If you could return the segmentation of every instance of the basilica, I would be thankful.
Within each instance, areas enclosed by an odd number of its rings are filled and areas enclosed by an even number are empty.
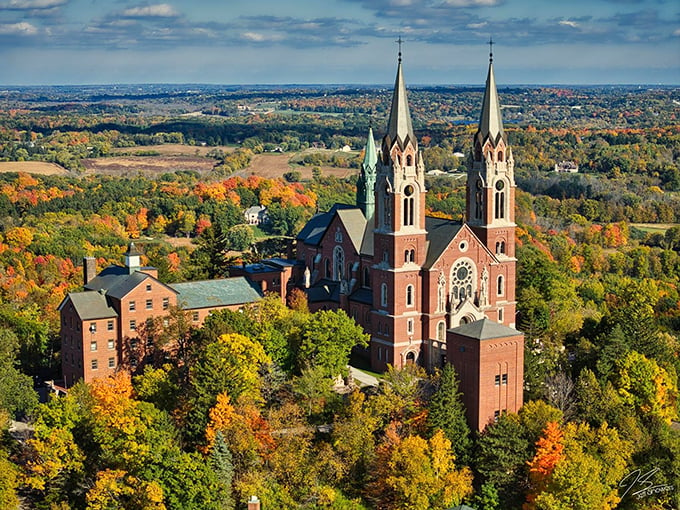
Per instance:
[[[354,205],[336,204],[330,211],[315,215],[296,237],[297,266],[302,273],[299,279],[307,293],[310,309],[343,309],[371,335],[368,355],[372,369],[383,372],[389,365],[397,367],[415,363],[431,370],[448,362],[454,365],[461,381],[461,389],[471,425],[479,429],[504,411],[516,412],[522,404],[524,336],[515,329],[515,202],[514,159],[505,135],[491,55],[478,128],[473,140],[473,161],[467,172],[466,209],[462,222],[425,216],[426,185],[424,163],[412,125],[400,53],[388,124],[378,149],[370,129]]]

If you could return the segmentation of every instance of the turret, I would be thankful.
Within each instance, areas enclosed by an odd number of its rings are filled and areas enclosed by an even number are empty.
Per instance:
[[[367,221],[372,221],[375,210],[375,187],[376,177],[377,153],[372,128],[369,128],[368,138],[366,143],[364,159],[362,164],[361,173],[357,183],[357,206],[362,210]]]

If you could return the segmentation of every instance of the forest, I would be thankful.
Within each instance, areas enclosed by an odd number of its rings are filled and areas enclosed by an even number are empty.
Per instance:
[[[274,295],[240,312],[217,312],[197,329],[181,310],[173,310],[167,324],[150,324],[141,334],[161,352],[142,372],[78,385],[40,404],[36,387],[60,377],[59,305],[66,294],[82,287],[81,258],[94,255],[99,267],[119,263],[130,239],[143,248],[145,263],[158,268],[161,281],[172,282],[227,276],[230,264],[286,254],[287,245],[313,213],[354,201],[356,174],[343,179],[322,172],[320,166],[356,167],[361,155],[305,153],[306,147],[363,147],[370,124],[379,138],[389,94],[365,90],[203,90],[200,94],[161,90],[115,92],[85,89],[8,91],[0,113],[0,161],[52,161],[69,170],[63,175],[0,173],[0,407],[4,432],[0,446],[0,504],[1,508],[76,509],[241,509],[254,493],[266,509],[445,509],[463,503],[477,510],[526,509],[670,509],[680,507],[680,426],[678,392],[680,365],[680,127],[677,107],[666,107],[678,93],[670,89],[503,89],[505,125],[516,163],[517,278],[518,328],[525,333],[525,405],[517,414],[506,413],[477,434],[466,425],[456,375],[450,366],[431,374],[415,367],[380,374],[378,387],[357,388],[346,371],[353,352],[369,339],[343,311],[309,312],[303,293],[295,293],[286,306]],[[480,90],[424,88],[412,92],[414,123],[427,169],[442,169],[446,174],[427,177],[427,213],[462,220],[465,196],[460,173],[468,163]],[[150,156],[165,144],[200,146],[231,145],[208,152],[212,171],[183,170],[123,177],[86,173],[81,162],[87,158],[110,158],[124,148],[145,147]],[[290,170],[276,179],[262,177],[250,166],[254,156],[277,149],[290,156]],[[257,227],[246,225],[242,210],[253,205],[267,205],[270,222]],[[559,174],[552,169],[560,160],[578,163],[579,173]],[[9,432],[11,420],[28,422],[30,432],[23,438]],[[312,179],[301,179],[299,168],[313,166]],[[162,350],[172,339],[180,348]],[[182,116],[198,109],[202,116]]]

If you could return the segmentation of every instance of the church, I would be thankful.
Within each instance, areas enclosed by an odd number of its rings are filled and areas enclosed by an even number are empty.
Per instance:
[[[491,54],[478,129],[473,140],[473,162],[467,172],[466,209],[462,222],[425,216],[425,166],[412,125],[400,53],[388,124],[378,149],[370,129],[354,205],[336,204],[330,211],[313,216],[296,238],[297,263],[311,310],[343,309],[370,334],[370,367],[383,372],[389,364],[398,368],[414,363],[431,370],[451,362],[458,373],[469,423],[479,430],[504,411],[515,412],[522,406],[523,358],[524,342],[522,333],[515,330],[515,279],[516,269],[514,208],[515,202],[514,159],[504,131]]]

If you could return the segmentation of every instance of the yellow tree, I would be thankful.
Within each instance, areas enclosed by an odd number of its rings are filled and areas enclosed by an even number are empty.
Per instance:
[[[116,470],[106,469],[98,473],[94,486],[89,490],[86,497],[87,503],[87,510],[110,510],[116,508],[123,508],[131,510],[167,510],[163,500],[163,490],[157,482],[153,481],[149,482],[138,479],[122,470]]]

